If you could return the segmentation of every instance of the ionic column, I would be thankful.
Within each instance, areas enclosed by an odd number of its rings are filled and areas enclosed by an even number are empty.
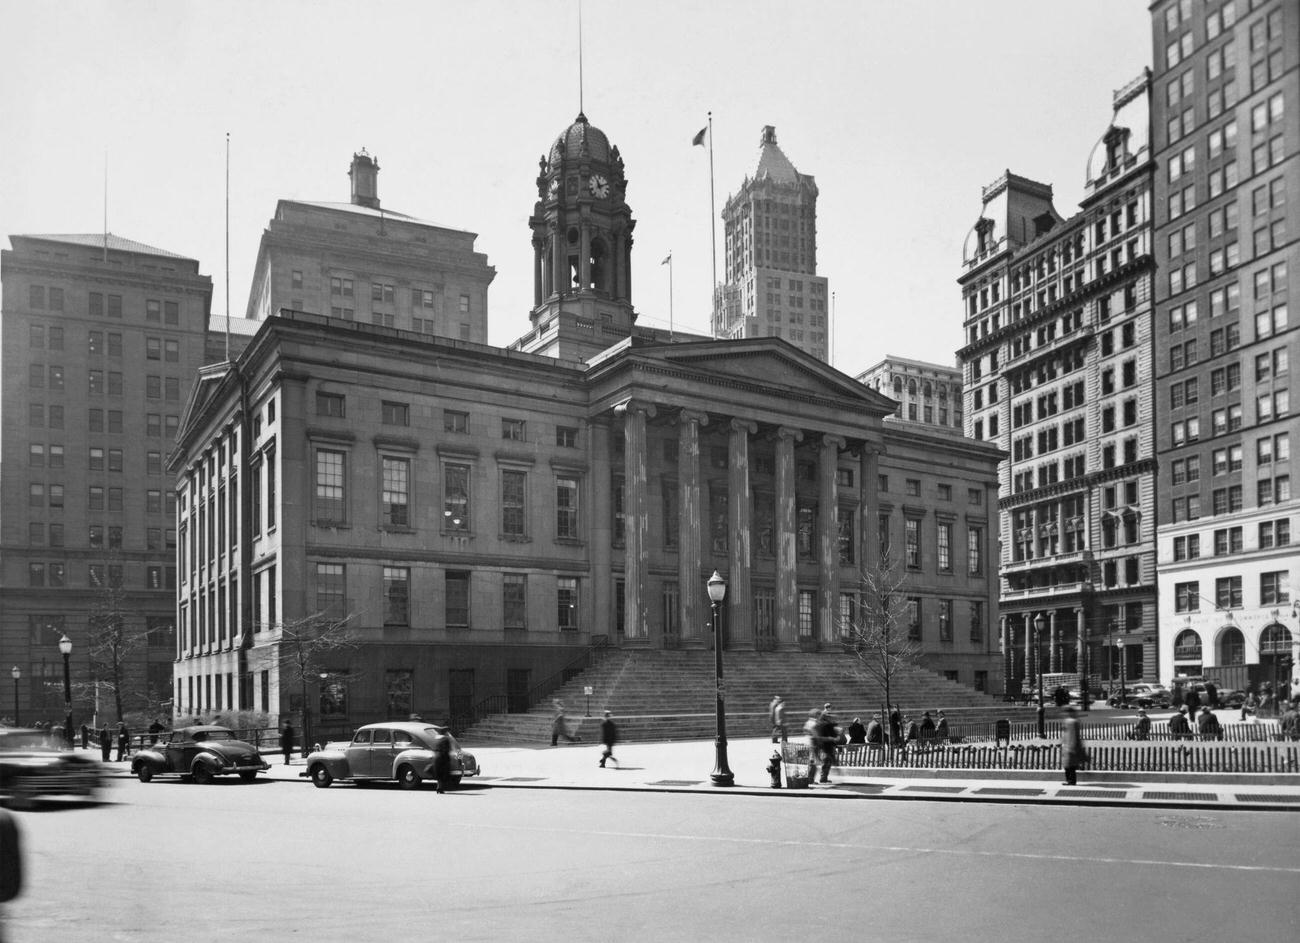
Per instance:
[[[878,476],[879,462],[879,450],[873,443],[865,443],[862,448],[859,466],[859,512],[860,518],[858,530],[859,548],[857,559],[864,571],[871,572],[880,566],[879,503]]]
[[[757,432],[757,423],[733,418],[730,423],[729,447],[728,506],[730,530],[730,570],[727,593],[729,641],[733,642],[741,637],[752,640],[754,629],[752,606],[751,565],[752,503],[748,445],[749,437]]]
[[[701,499],[699,471],[699,429],[709,421],[706,413],[684,408],[679,415],[678,475],[679,479],[678,570],[679,617],[682,638],[697,638],[702,635],[707,617],[702,609],[701,576],[702,532]]]
[[[838,506],[837,491],[838,453],[847,444],[843,436],[823,435],[820,442],[818,460],[819,486],[819,516],[820,574],[819,587],[820,603],[818,615],[820,640],[828,643],[836,641],[839,604]]]
[[[1049,669],[1052,673],[1056,673],[1060,671],[1060,650],[1057,625],[1056,622],[1056,611],[1054,609],[1049,612],[1050,627],[1049,634],[1050,638],[1049,661]]]
[[[602,622],[612,617],[614,621],[605,628],[605,633],[611,641],[618,641],[613,574],[612,525],[612,477],[610,463],[610,421],[607,415],[596,419],[589,425],[592,457],[590,492],[592,496],[592,512],[589,526],[591,553],[594,610]]]
[[[647,441],[646,426],[647,419],[657,415],[653,405],[630,401],[616,408],[624,415],[625,459],[625,539],[626,551],[625,574],[625,638],[630,639],[648,639],[648,602],[646,598],[646,574],[648,559]]]
[[[795,471],[794,462],[794,443],[803,439],[803,432],[789,427],[779,427],[776,432],[775,455],[775,479],[774,516],[777,556],[776,579],[776,618],[778,639],[793,643],[797,638],[798,624]]]

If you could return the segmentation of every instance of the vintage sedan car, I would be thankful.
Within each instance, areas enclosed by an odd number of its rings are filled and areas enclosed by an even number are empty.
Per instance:
[[[0,727],[0,795],[14,808],[27,808],[48,798],[65,797],[87,801],[94,801],[103,782],[104,770],[100,763],[78,752],[62,750],[48,745],[45,732],[37,729]]]
[[[1145,709],[1156,708],[1165,709],[1170,706],[1172,694],[1162,685],[1142,682],[1136,682],[1122,690],[1113,690],[1108,702],[1111,706],[1135,708],[1140,707]]]
[[[449,741],[451,785],[458,785],[464,777],[481,773],[474,755],[464,751],[445,728],[421,722],[384,722],[363,726],[356,731],[351,741],[345,745],[314,752],[308,756],[308,769],[299,775],[309,777],[317,788],[326,788],[336,781],[370,782],[395,780],[404,789],[417,788],[423,780],[435,778],[433,769],[436,749],[441,738]]]
[[[217,775],[237,775],[247,782],[271,767],[253,745],[237,739],[229,728],[215,725],[195,725],[161,733],[157,742],[135,754],[132,759],[131,771],[144,783],[150,782],[156,775],[177,774],[190,777],[195,783],[209,784]]]

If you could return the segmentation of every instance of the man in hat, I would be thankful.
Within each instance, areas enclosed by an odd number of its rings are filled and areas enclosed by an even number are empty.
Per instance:
[[[1188,709],[1186,705],[1181,705],[1177,713],[1172,715],[1168,722],[1169,729],[1172,739],[1177,740],[1193,739],[1188,718]]]
[[[1144,709],[1139,709],[1137,713],[1137,720],[1130,737],[1136,740],[1149,740],[1150,736],[1151,721]]]
[[[1222,728],[1216,716],[1207,704],[1201,708],[1201,712],[1197,719],[1197,729],[1200,740],[1219,740],[1223,738]]]
[[[600,768],[606,768],[606,761],[612,761],[619,766],[617,758],[613,754],[614,747],[617,741],[617,726],[613,720],[611,711],[605,709],[603,721],[600,726],[600,732],[603,748],[599,764]]]

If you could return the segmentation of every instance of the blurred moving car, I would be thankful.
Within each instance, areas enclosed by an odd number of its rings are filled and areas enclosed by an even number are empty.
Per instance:
[[[177,774],[190,777],[198,784],[210,783],[218,775],[238,775],[242,780],[251,781],[260,772],[270,768],[256,747],[237,738],[229,728],[215,725],[196,725],[160,733],[158,742],[137,752],[132,759],[131,771],[144,783],[150,782],[156,775]]]
[[[13,808],[30,808],[36,801],[57,797],[69,797],[94,801],[105,778],[103,768],[99,762],[81,753],[62,750],[47,745],[45,731],[27,728],[0,728],[0,793]]]
[[[326,788],[336,781],[396,781],[404,789],[417,788],[422,781],[436,779],[433,767],[439,740],[444,737],[449,743],[451,786],[459,785],[463,777],[478,775],[481,771],[473,754],[463,751],[447,729],[425,723],[408,721],[375,723],[358,728],[349,744],[310,753],[307,770],[299,775],[309,777],[317,788]]]

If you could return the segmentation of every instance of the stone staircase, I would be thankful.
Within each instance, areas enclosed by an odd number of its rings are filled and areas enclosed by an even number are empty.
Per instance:
[[[672,650],[614,651],[606,653],[596,665],[570,680],[551,696],[563,702],[570,732],[588,742],[597,741],[603,710],[613,711],[622,741],[705,739],[716,735],[713,652]],[[786,698],[786,725],[792,737],[800,735],[809,710],[830,702],[835,716],[844,726],[857,715],[865,722],[884,703],[883,688],[867,675],[855,655],[840,653],[795,653],[726,652],[724,662],[728,737],[755,737],[769,734],[768,705],[774,693]],[[1014,706],[920,668],[911,668],[891,682],[892,703],[919,720],[921,711],[943,709],[955,734],[966,724],[986,725],[1004,717],[1018,723],[1034,719],[1034,709]],[[549,744],[553,709],[549,697],[525,713],[490,715],[458,735],[464,744]],[[583,694],[587,685],[594,689],[590,699]]]

